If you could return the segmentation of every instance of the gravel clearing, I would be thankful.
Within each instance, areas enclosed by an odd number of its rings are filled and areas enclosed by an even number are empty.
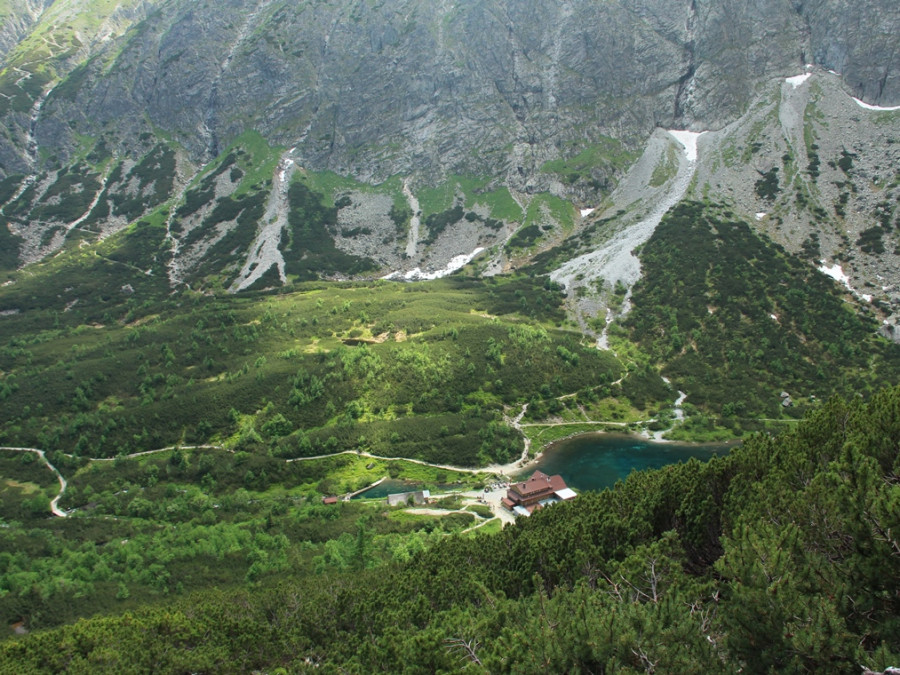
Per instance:
[[[266,273],[275,264],[282,284],[286,281],[285,262],[279,248],[283,229],[286,225],[289,208],[287,201],[287,191],[291,176],[297,167],[289,152],[283,155],[273,178],[273,185],[263,219],[263,225],[250,249],[248,257],[237,278],[229,289],[232,293],[246,289]]]
[[[612,205],[601,215],[606,218],[614,217],[621,209],[629,213],[619,220],[626,224],[615,232],[598,248],[569,261],[550,274],[551,279],[566,288],[582,328],[587,330],[587,317],[598,315],[606,303],[595,294],[600,279],[609,291],[618,281],[630,289],[641,277],[640,262],[634,253],[635,249],[648,240],[667,211],[682,199],[690,186],[696,165],[698,139],[703,134],[694,132],[657,130],[651,137],[644,154],[612,195]],[[648,185],[654,169],[674,141],[682,151],[679,155],[677,174],[657,189]],[[617,316],[606,305],[606,327]],[[598,338],[598,346],[606,348],[606,328]],[[575,290],[582,286],[589,291],[578,299]],[[619,314],[627,313],[630,305],[626,297]]]
[[[550,275],[552,280],[568,288],[601,278],[610,284],[620,281],[630,287],[640,278],[640,263],[632,251],[649,238],[667,211],[680,201],[689,187],[695,164],[691,157],[696,157],[696,139],[699,134],[693,134],[686,146],[673,134],[658,131],[651,139],[645,154],[636,167],[636,173],[646,174],[646,165],[655,166],[658,159],[665,151],[666,145],[674,137],[685,150],[680,158],[676,176],[659,189],[639,185],[646,176],[626,177],[621,188],[612,194],[613,204],[603,215],[608,218],[622,208],[643,211],[643,217],[618,231],[600,248],[571,260]],[[648,196],[642,200],[636,197],[644,190]]]
[[[415,258],[419,239],[420,219],[421,212],[419,202],[412,192],[409,187],[409,180],[407,179],[403,185],[403,193],[413,214],[410,221],[410,226],[406,250],[406,256],[411,259]]]

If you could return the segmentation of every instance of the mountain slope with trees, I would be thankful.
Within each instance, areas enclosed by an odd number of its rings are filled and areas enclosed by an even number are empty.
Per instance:
[[[333,574],[261,588],[253,593],[212,592],[118,616],[101,617],[4,643],[0,650],[2,672],[113,672],[124,666],[133,671],[241,672],[282,668],[287,672],[570,672],[858,672],[862,666],[881,670],[900,661],[900,543],[896,534],[900,529],[900,387],[876,393],[868,403],[835,399],[810,415],[795,430],[777,437],[755,436],[726,457],[634,474],[615,488],[548,509],[496,535],[469,540],[452,537],[404,564],[381,569],[376,573]]]
[[[828,398],[832,393],[861,394],[879,382],[896,382],[900,374],[900,349],[876,334],[878,325],[870,309],[858,299],[841,293],[834,281],[754,230],[728,209],[698,202],[683,202],[670,211],[639,253],[644,276],[633,289],[634,308],[623,323],[629,335],[673,381],[677,389],[689,392],[689,402],[734,424],[743,418],[780,416],[785,407],[782,392],[790,394],[788,412],[798,418],[811,401]]]

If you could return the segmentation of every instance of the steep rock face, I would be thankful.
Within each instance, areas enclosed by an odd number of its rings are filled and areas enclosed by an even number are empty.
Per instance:
[[[803,17],[808,21],[811,52],[809,56],[816,64],[839,74],[855,95],[870,103],[886,106],[900,105],[900,56],[897,37],[900,33],[900,12],[896,3],[847,3],[840,0],[821,0],[817,2],[801,2]]]
[[[376,180],[394,173],[475,168],[482,172],[504,171],[510,162],[512,175],[532,175],[541,161],[555,154],[554,139],[606,132],[616,136],[644,133],[671,114],[674,87],[687,65],[673,26],[686,23],[684,15],[636,22],[631,11],[619,4],[539,4],[534,10],[517,3],[478,2],[459,9],[448,3],[416,3],[398,0],[373,7],[340,2],[328,7],[274,3],[194,3],[150,17],[103,78],[92,77],[70,106],[52,99],[45,115],[80,118],[83,131],[93,133],[101,125],[146,114],[155,125],[177,132],[180,141],[199,158],[213,154],[250,124],[279,145],[302,143],[304,161],[312,167],[333,169]],[[496,153],[512,142],[512,153]],[[56,144],[64,139],[47,137],[46,142]],[[639,97],[640,107],[627,103]]]
[[[900,98],[900,84],[891,73],[898,9],[884,0],[868,0],[847,8],[826,0],[801,4],[775,0],[680,0],[618,0],[614,2],[480,0],[468,3],[389,0],[378,3],[323,3],[231,0],[224,2],[175,2],[162,5],[108,54],[91,63],[68,98],[50,96],[37,130],[41,145],[72,147],[71,122],[78,132],[94,135],[109,129],[121,146],[150,123],[172,132],[199,161],[214,155],[247,127],[255,128],[277,145],[300,145],[304,164],[377,181],[389,175],[417,171],[433,178],[450,170],[502,175],[519,188],[546,188],[535,175],[542,162],[560,154],[559,146],[571,139],[592,140],[601,133],[635,143],[656,127],[720,128],[744,111],[758,84],[812,60],[844,73],[854,92],[884,104]]]
[[[699,129],[718,128],[735,119],[735,113],[743,112],[756,90],[768,76],[794,70],[804,62],[807,38],[802,19],[785,0],[701,0],[694,5],[692,40],[684,47],[692,52],[692,63],[696,70],[695,76],[684,83],[684,106],[689,119]]]
[[[103,0],[0,0],[0,40],[16,40],[7,50],[0,52],[0,115],[4,122],[0,130],[0,170],[5,176],[18,173],[31,173],[46,168],[55,169],[67,163],[78,140],[69,118],[43,114],[44,104],[54,91],[65,100],[74,100],[75,94],[87,80],[90,65],[100,63],[102,54],[115,54],[125,40],[119,41],[131,25],[142,19],[158,0],[120,0],[114,3]],[[37,152],[42,144],[47,153]]]

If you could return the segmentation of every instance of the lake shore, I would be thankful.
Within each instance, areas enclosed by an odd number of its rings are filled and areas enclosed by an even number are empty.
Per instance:
[[[593,490],[606,488],[625,478],[632,470],[656,469],[666,465],[696,459],[704,461],[721,454],[726,454],[742,442],[737,440],[726,443],[686,443],[668,442],[660,443],[637,434],[617,432],[587,432],[556,440],[546,446],[539,455],[521,467],[515,477],[523,477],[537,469],[549,474],[560,474],[570,486],[580,490]]]

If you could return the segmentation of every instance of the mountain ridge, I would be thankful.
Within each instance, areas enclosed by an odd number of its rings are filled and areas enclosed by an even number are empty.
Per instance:
[[[446,273],[474,258],[478,273],[509,272],[594,227],[593,246],[630,224],[677,175],[675,157],[656,157],[652,176],[636,168],[658,128],[707,132],[686,197],[725,202],[788,249],[842,278],[856,298],[874,302],[890,327],[897,323],[900,243],[897,238],[894,112],[862,109],[847,94],[891,104],[899,96],[891,68],[897,9],[876,0],[845,7],[828,0],[806,3],[688,2],[662,5],[652,0],[523,4],[492,0],[419,4],[406,0],[320,3],[234,0],[228,3],[130,2],[105,5],[59,0],[3,16],[10,31],[28,16],[36,22],[5,59],[7,131],[0,141],[0,198],[8,269],[44,259],[62,249],[90,246],[138,222],[166,227],[160,254],[166,257],[170,284],[233,291],[315,277],[372,276],[422,278]],[[571,298],[594,313],[609,307],[607,296],[619,278],[609,278],[597,298]],[[299,180],[321,196],[324,212],[312,200],[293,205],[288,189]],[[616,186],[632,181],[642,201],[622,197]],[[588,292],[596,271],[568,290]],[[311,214],[316,212],[314,231],[296,224]]]

